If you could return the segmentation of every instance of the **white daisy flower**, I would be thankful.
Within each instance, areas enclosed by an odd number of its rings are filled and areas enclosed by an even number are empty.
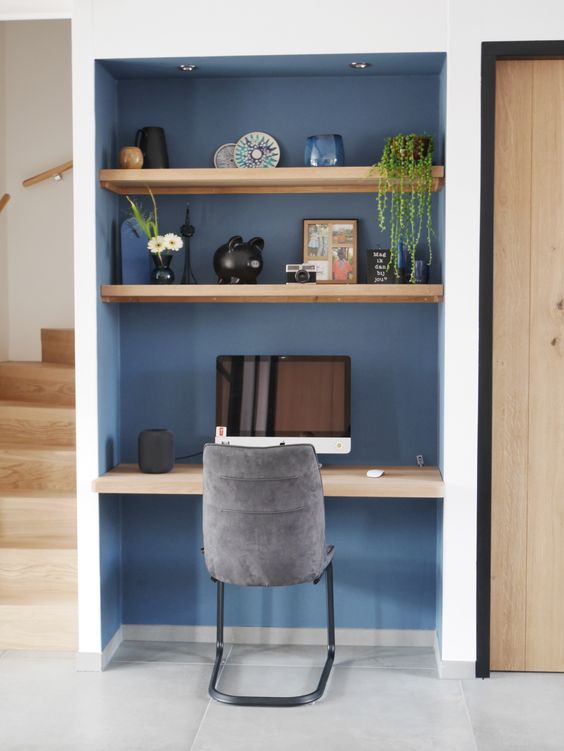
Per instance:
[[[174,251],[180,250],[183,246],[183,242],[181,238],[177,235],[173,233],[167,233],[164,237],[165,246],[167,250]]]
[[[166,245],[165,238],[159,235],[150,239],[147,245],[148,249],[153,253],[160,253],[166,249]]]

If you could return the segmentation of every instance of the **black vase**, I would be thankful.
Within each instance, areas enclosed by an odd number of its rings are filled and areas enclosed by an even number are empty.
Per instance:
[[[165,136],[164,128],[153,126],[149,126],[138,130],[136,135],[135,144],[143,152],[143,169],[152,169],[161,168],[165,169],[169,167],[169,161]]]
[[[174,283],[174,273],[170,266],[173,257],[171,253],[160,252],[162,253],[150,253],[155,267],[151,273],[151,283],[156,284],[170,284]]]

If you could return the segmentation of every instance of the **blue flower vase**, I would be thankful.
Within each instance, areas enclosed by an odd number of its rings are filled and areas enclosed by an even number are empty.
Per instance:
[[[308,137],[306,141],[304,161],[306,166],[319,167],[344,166],[344,149],[342,136],[337,134],[323,134]]]
[[[397,248],[397,269],[396,282],[402,284],[409,283],[411,274],[411,259],[407,247],[403,241],[399,241]]]

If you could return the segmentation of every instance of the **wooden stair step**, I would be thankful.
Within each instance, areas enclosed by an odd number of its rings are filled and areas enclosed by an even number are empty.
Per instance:
[[[77,647],[77,603],[64,602],[66,603],[18,605],[4,605],[0,607],[0,649],[34,649],[76,651]]]
[[[0,367],[0,399],[7,400],[35,402],[73,406],[75,401],[75,374],[74,367],[70,365],[36,362],[1,362]]]
[[[43,604],[73,602],[77,593],[77,550],[64,549],[58,550],[2,548],[0,558],[0,602],[5,605]]]
[[[42,357],[52,362],[0,362],[0,649],[56,649],[75,650],[77,645],[77,564],[76,531],[75,373],[73,364],[74,332],[46,330],[42,332]]]
[[[0,548],[68,549],[76,549],[76,494],[57,491],[37,490],[13,491],[0,491]]]
[[[9,440],[11,444],[34,444],[75,447],[75,408],[63,405],[49,405],[42,403],[0,400],[0,435],[5,440]]]
[[[74,366],[75,360],[75,350],[74,346],[75,342],[74,338],[75,334],[74,329],[41,329],[41,342],[42,362],[53,363],[66,364]]]
[[[10,446],[0,444],[0,490],[13,489],[38,489],[70,491],[74,491],[76,487],[75,451],[67,448],[28,446]]]

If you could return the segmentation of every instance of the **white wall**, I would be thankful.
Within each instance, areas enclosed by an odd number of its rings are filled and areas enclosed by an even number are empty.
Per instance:
[[[49,180],[28,188],[22,186],[22,180],[72,158],[71,47],[71,23],[65,20],[5,22],[5,130],[3,142],[6,154],[6,183],[12,198],[5,219],[8,260],[9,358],[13,360],[40,360],[40,328],[72,328],[74,324],[73,291],[73,179],[71,170],[59,184]]]
[[[72,9],[72,0],[0,0],[0,20],[40,19],[57,18],[70,18]]]
[[[443,625],[442,658],[447,661],[471,662],[475,659],[476,543],[476,482],[480,156],[480,60],[482,40],[564,39],[564,4],[559,0],[540,0],[517,3],[506,0],[429,0],[425,5],[416,0],[393,4],[386,0],[358,0],[345,6],[335,0],[304,2],[288,0],[280,13],[280,3],[264,2],[259,16],[266,32],[249,34],[249,16],[230,0],[208,0],[192,4],[181,0],[161,0],[157,6],[148,0],[75,0],[73,14],[77,32],[73,63],[75,95],[75,163],[76,195],[82,199],[76,210],[77,264],[77,333],[82,343],[77,351],[77,374],[81,405],[78,412],[79,456],[79,526],[82,530],[83,552],[80,560],[82,613],[89,615],[81,623],[81,650],[99,650],[99,611],[97,528],[89,487],[96,472],[96,387],[91,375],[96,359],[94,200],[92,187],[94,178],[93,60],[98,57],[189,57],[193,55],[352,53],[395,51],[447,51],[447,71],[445,323],[444,470],[446,485],[443,533]],[[339,33],[325,32],[335,18]]]
[[[115,57],[179,57],[184,60],[191,55],[297,54],[386,51],[436,51],[445,49],[446,27],[446,0],[430,0],[423,6],[413,0],[413,26],[405,26],[406,9],[385,0],[365,0],[351,4],[344,10],[340,0],[319,0],[306,4],[299,0],[287,0],[281,13],[279,3],[271,2],[261,6],[260,17],[265,33],[253,33],[249,44],[249,20],[230,0],[210,0],[189,4],[181,0],[161,0],[157,6],[148,0],[94,0],[75,0],[73,7],[73,87],[75,183],[75,261],[77,416],[77,472],[79,567],[79,651],[86,653],[100,651],[100,583],[98,509],[92,498],[91,483],[97,472],[96,303],[97,299],[95,259],[94,182],[96,178],[94,158],[94,59]],[[337,19],[339,34],[327,34],[333,19]]]
[[[479,252],[480,213],[481,43],[485,41],[508,41],[564,39],[564,4],[559,0],[540,0],[516,3],[509,0],[476,0],[472,3],[449,0],[447,101],[446,178],[445,369],[445,421],[444,425],[446,498],[444,507],[443,602],[443,660],[474,660],[475,650],[476,473],[478,340]]]
[[[446,661],[474,661],[476,657],[476,603],[477,427],[479,250],[480,90],[480,42],[474,28],[475,10],[469,4],[451,1],[447,44],[446,181],[445,213],[444,394],[443,422],[445,496],[443,517],[442,658]],[[478,187],[472,181],[477,173]],[[470,124],[470,135],[466,129],[466,123]]]
[[[271,0],[243,11],[238,3],[227,0],[202,0],[195,2],[180,0],[159,0],[158,5],[148,0],[96,0],[92,4],[94,57],[172,57],[228,55],[301,54],[424,51],[439,51],[445,49],[448,0],[390,2],[386,0],[357,0],[345,4],[340,0],[286,0],[282,3]],[[84,0],[75,0],[75,7],[84,6]]]
[[[6,360],[8,356],[8,292],[7,269],[6,230],[8,212],[11,208],[9,204],[0,215],[0,361]],[[5,123],[6,108],[5,103],[5,45],[4,24],[0,22],[0,197],[7,191],[6,178],[6,162]]]
[[[101,615],[99,509],[91,489],[91,483],[98,473],[98,402],[97,379],[97,311],[95,219],[95,137],[93,32],[91,3],[87,0],[75,0],[72,22],[73,117],[74,137],[75,247],[81,251],[75,253],[75,325],[76,409],[77,486],[78,597],[79,639],[79,653],[99,655],[101,651]]]

